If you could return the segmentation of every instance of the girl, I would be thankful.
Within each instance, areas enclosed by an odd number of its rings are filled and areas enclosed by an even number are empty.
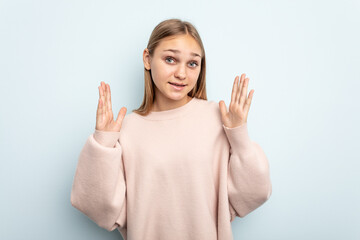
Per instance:
[[[95,131],[88,138],[80,154],[71,193],[71,204],[87,216],[101,227],[111,231],[117,228],[125,240],[167,240],[171,239],[192,240],[232,240],[231,223],[236,216],[243,217],[261,205],[270,197],[272,189],[267,158],[261,147],[249,138],[247,127],[247,118],[254,90],[247,95],[248,78],[243,74],[235,78],[231,95],[231,100],[228,110],[223,100],[219,102],[207,101],[205,78],[205,51],[199,35],[194,26],[188,22],[177,19],[169,19],[158,24],[153,31],[143,55],[145,82],[144,98],[141,106],[126,116],[126,107],[121,108],[115,121],[112,114],[110,85],[102,82],[99,87],[99,98]]]

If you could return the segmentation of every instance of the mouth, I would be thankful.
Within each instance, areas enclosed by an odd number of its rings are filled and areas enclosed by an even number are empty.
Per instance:
[[[169,82],[169,83],[174,86],[183,87],[187,85],[185,84],[180,84]]]
[[[180,84],[169,82],[170,85],[172,85],[173,89],[177,90],[175,91],[179,91],[183,89],[184,89],[184,87],[188,84]]]

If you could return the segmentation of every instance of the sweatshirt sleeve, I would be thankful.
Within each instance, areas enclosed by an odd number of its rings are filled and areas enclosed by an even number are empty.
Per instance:
[[[248,134],[247,123],[234,128],[229,128],[223,125],[224,130],[230,144],[230,158],[228,168],[228,186],[229,208],[231,218],[230,222],[234,220],[235,216],[243,217],[260,206],[261,205],[268,200],[272,192],[272,186],[270,178],[269,165],[267,157],[261,147],[255,142],[250,139]]]
[[[80,153],[72,187],[71,196],[71,202],[72,206],[79,210],[92,220],[99,226],[109,231],[113,231],[117,227],[123,228],[126,224],[126,184],[124,176],[124,169],[122,159],[122,149],[118,140],[120,136],[120,132],[105,132],[96,130],[88,138]]]

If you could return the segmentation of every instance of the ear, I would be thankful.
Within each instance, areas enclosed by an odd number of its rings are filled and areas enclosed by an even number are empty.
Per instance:
[[[143,52],[143,60],[144,66],[146,70],[150,70],[150,56],[149,52],[147,48],[145,48]]]

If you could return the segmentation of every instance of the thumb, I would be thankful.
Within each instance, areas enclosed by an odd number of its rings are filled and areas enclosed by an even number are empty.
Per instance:
[[[219,103],[219,106],[222,118],[224,119],[225,115],[226,117],[227,112],[227,108],[225,103],[222,99]]]
[[[125,117],[127,109],[125,108],[127,107],[122,107],[119,112],[116,120],[116,123],[121,124],[124,117]]]

